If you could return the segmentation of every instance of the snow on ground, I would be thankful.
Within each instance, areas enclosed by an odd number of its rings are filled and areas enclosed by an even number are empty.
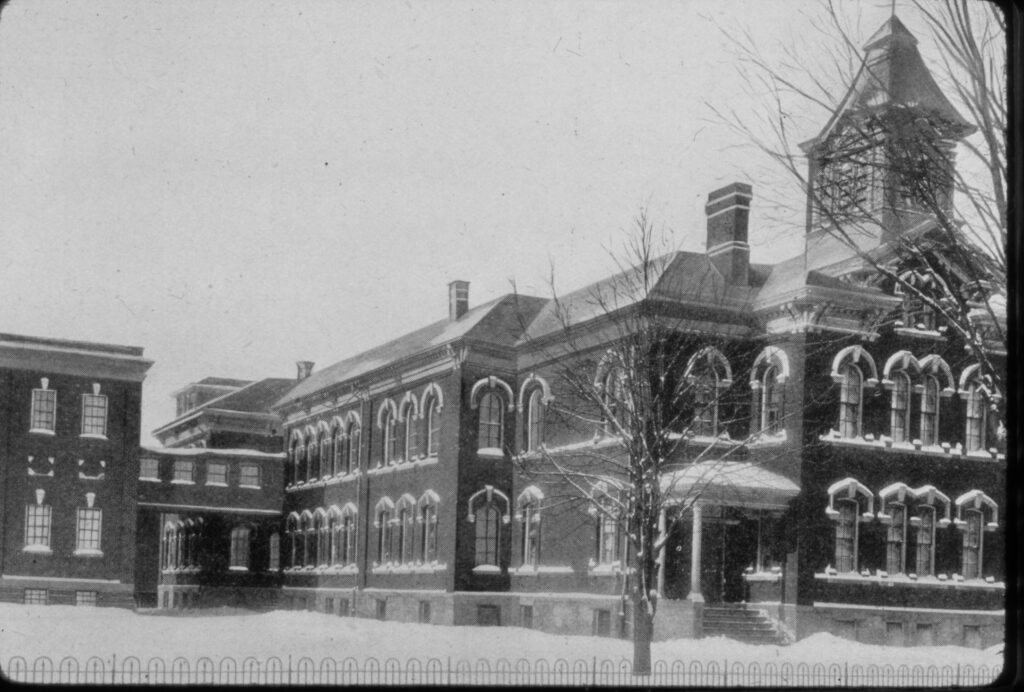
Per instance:
[[[479,659],[578,660],[631,660],[631,642],[585,636],[564,636],[511,627],[494,628],[438,626],[333,616],[314,612],[281,611],[246,614],[206,611],[205,615],[169,616],[139,614],[122,609],[63,606],[34,606],[0,603],[0,667],[16,655],[30,660],[47,655],[56,663],[64,656],[73,656],[83,663],[88,657],[135,656],[144,662],[154,656],[169,661],[178,655],[192,661],[204,656],[216,660],[229,656],[239,661],[249,656],[262,660],[272,656],[344,659],[348,657],[407,660],[411,658],[475,662]],[[696,640],[682,639],[653,644],[654,660],[694,662],[827,663],[957,666],[1002,667],[1001,645],[983,651],[954,646],[896,648],[862,644],[819,633],[788,647],[744,644],[719,637]]]

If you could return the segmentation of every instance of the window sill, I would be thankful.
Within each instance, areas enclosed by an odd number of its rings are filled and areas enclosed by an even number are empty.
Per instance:
[[[261,485],[239,484],[238,488],[243,489],[247,489],[258,490],[262,488],[262,486]]]
[[[588,575],[593,576],[616,576],[624,572],[619,562],[613,563],[592,564],[588,567]]]
[[[229,572],[247,572],[249,571],[248,567],[242,566],[229,566]]]
[[[188,480],[172,479],[170,484],[181,485],[195,485],[195,481]]]
[[[846,438],[838,436],[838,431],[833,430],[826,434],[818,437],[821,441],[842,446],[878,449],[891,453],[905,453],[938,457],[966,458],[982,460],[1004,460],[1006,455],[990,450],[965,452],[962,447],[952,447],[947,443],[942,443],[938,445],[916,445],[910,442],[894,442],[884,437],[877,439],[866,439],[862,436],[854,438]]]
[[[52,555],[52,550],[50,547],[42,545],[37,545],[33,544],[24,546],[22,550],[23,552],[43,555]]]
[[[472,572],[476,574],[501,574],[501,567],[494,565],[478,565],[472,569]]]
[[[86,439],[104,441],[108,441],[108,437],[104,434],[88,433],[82,433],[79,435],[80,439]]]
[[[30,428],[29,433],[33,434],[37,434],[51,436],[55,436],[55,430],[46,429]]]
[[[896,335],[918,338],[922,338],[932,340],[945,340],[945,335],[937,330],[921,329],[914,327],[895,327],[893,331]]]
[[[752,572],[743,574],[743,579],[748,582],[765,582],[772,583],[781,581],[782,576],[781,572]]]
[[[228,487],[228,483],[214,482],[209,482],[209,481],[204,484],[209,487]]]
[[[534,566],[528,565],[524,565],[509,572],[516,576],[538,576],[547,574],[554,575],[571,575],[575,573],[571,566],[561,566],[539,565]]]
[[[774,434],[768,433],[758,433],[746,446],[749,448],[755,448],[774,445],[786,442],[788,438],[786,429]]]
[[[505,458],[505,454],[504,451],[498,448],[479,448],[477,451],[477,456],[481,458],[492,459],[496,460]]]
[[[855,583],[864,584],[876,584],[880,586],[896,586],[910,588],[943,588],[985,590],[1005,590],[1005,583],[980,579],[965,580],[957,574],[953,578],[941,579],[936,576],[932,576],[912,578],[905,574],[897,574],[885,576],[880,576],[876,570],[875,574],[865,575],[853,572],[832,574],[828,573],[815,573],[815,579],[824,581],[828,583],[847,584]]]
[[[79,557],[84,557],[101,558],[104,554],[102,550],[96,549],[76,549],[73,553],[74,556]]]
[[[139,481],[143,482],[158,483],[162,481],[158,478],[152,477],[139,477]]]

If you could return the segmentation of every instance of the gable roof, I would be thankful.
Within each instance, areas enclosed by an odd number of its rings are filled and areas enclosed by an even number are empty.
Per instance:
[[[509,294],[469,310],[457,320],[443,319],[412,332],[317,371],[294,386],[274,404],[272,408],[279,408],[325,388],[366,375],[375,370],[408,358],[463,339],[509,347],[513,346],[523,329],[545,302],[542,298]]]
[[[889,106],[911,107],[936,113],[943,119],[952,124],[960,136],[965,136],[976,130],[975,126],[961,116],[936,83],[916,47],[917,40],[897,17],[893,14],[864,45],[865,56],[849,90],[818,136],[801,145],[804,149],[827,138],[842,118],[849,113],[874,111]]]

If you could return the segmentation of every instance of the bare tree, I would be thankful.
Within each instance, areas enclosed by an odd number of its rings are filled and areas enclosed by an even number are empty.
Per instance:
[[[545,494],[545,507],[562,504],[578,510],[575,517],[596,517],[599,537],[605,525],[623,533],[627,552],[626,568],[620,575],[623,631],[627,600],[631,602],[635,674],[649,674],[654,620],[657,607],[659,565],[664,563],[664,546],[673,525],[713,484],[729,484],[728,462],[744,458],[747,443],[754,438],[781,434],[783,410],[750,423],[751,392],[735,383],[747,380],[727,363],[750,363],[760,345],[754,332],[728,324],[709,326],[707,312],[697,317],[691,309],[725,308],[727,289],[704,256],[688,253],[692,264],[684,271],[669,269],[684,253],[656,252],[668,245],[657,237],[645,212],[641,212],[619,258],[617,274],[579,294],[559,298],[552,284],[555,330],[527,344],[554,379],[558,394],[547,407],[546,423],[559,425],[566,443],[526,444],[530,451],[517,457],[518,471],[528,479],[537,479],[554,492]],[[774,406],[780,391],[759,393]],[[614,548],[599,539],[600,550]],[[731,305],[739,313],[750,305]],[[685,296],[698,299],[688,305]]]
[[[787,199],[806,198],[807,250],[812,254],[814,233],[829,237],[861,260],[861,278],[869,284],[903,293],[910,308],[891,319],[924,321],[903,326],[953,331],[981,365],[983,379],[996,391],[1005,390],[1005,371],[998,356],[1006,354],[1005,286],[1007,273],[1006,132],[1005,71],[1006,21],[996,4],[971,0],[914,1],[911,9],[928,29],[927,38],[937,46],[939,58],[928,69],[916,48],[917,41],[894,15],[861,49],[847,5],[824,0],[810,22],[824,39],[814,44],[814,60],[787,46],[784,61],[769,62],[748,35],[722,29],[733,48],[750,96],[762,107],[744,112],[708,103],[714,115],[765,154],[788,179],[795,193]],[[806,136],[809,123],[794,114],[826,114],[827,124],[817,137],[801,143],[794,138]]]

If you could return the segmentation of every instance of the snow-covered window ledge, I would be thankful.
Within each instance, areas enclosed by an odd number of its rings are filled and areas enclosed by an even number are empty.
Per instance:
[[[103,551],[99,549],[77,549],[72,552],[75,557],[79,557],[100,558],[104,556]]]
[[[781,432],[773,434],[769,433],[759,433],[749,442],[745,445],[749,448],[775,445],[786,442],[788,438],[786,430],[782,430]]]
[[[614,576],[624,572],[619,562],[595,564],[592,560],[588,567],[588,574],[594,576]]]
[[[505,458],[504,451],[498,448],[485,447],[487,448],[479,448],[477,451],[477,456],[481,458],[500,460]]]
[[[89,433],[82,433],[79,435],[80,439],[84,439],[104,441],[108,441],[107,436],[103,434]]]
[[[501,570],[499,566],[493,565],[479,565],[473,568],[472,572],[478,574],[500,574]]]
[[[161,482],[159,478],[149,477],[139,477],[139,479],[138,480],[142,482],[157,483]]]
[[[954,446],[945,441],[935,445],[922,445],[918,440],[907,442],[895,442],[889,437],[881,434],[877,439],[870,433],[862,437],[850,438],[845,438],[836,430],[832,430],[828,433],[818,437],[820,441],[842,446],[861,448],[865,447],[895,453],[932,456],[953,457],[957,458],[964,457],[982,460],[1000,460],[1005,459],[1005,455],[999,453],[993,448],[971,452],[965,452],[959,443]]]
[[[418,461],[418,465],[421,466],[435,465],[439,462],[438,455],[428,456],[429,457],[422,458]]]
[[[55,431],[50,429],[30,428],[29,433],[36,434],[51,436],[55,436]]]
[[[31,544],[23,547],[22,551],[24,552],[43,555],[52,555],[52,551],[50,547],[46,545],[36,544]]]
[[[921,577],[905,574],[896,574],[890,575],[882,570],[878,570],[873,574],[866,574],[853,572],[839,573],[833,570],[823,573],[816,573],[815,578],[830,583],[870,583],[911,588],[942,588],[992,590],[1005,590],[1005,582],[997,581],[991,576],[980,579],[964,580],[962,576],[955,573],[951,576],[943,574]]]
[[[571,575],[575,573],[571,566],[539,565],[525,565],[509,571],[510,573],[519,576],[536,576],[548,574],[551,575]]]
[[[176,479],[172,479],[170,484],[181,485],[195,485],[195,482],[191,480]]]
[[[920,338],[932,340],[941,340],[945,339],[945,335],[941,332],[937,330],[919,329],[915,327],[897,326],[893,330],[896,335]]]
[[[768,572],[762,571],[760,572],[755,572],[745,573],[743,576],[744,580],[748,582],[777,582],[781,580],[782,576],[781,572]]]
[[[243,566],[229,566],[229,571],[234,572],[247,572],[249,571],[247,567]]]
[[[223,482],[206,482],[205,485],[209,487],[228,487],[228,484]],[[245,486],[241,486],[239,487],[243,487]]]

